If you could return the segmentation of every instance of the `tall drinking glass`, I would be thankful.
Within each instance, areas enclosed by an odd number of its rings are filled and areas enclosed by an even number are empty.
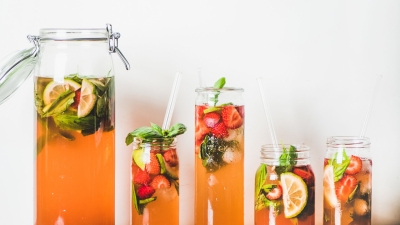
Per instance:
[[[179,225],[179,161],[176,148],[177,138],[153,138],[148,142],[144,142],[139,138],[135,138],[133,143],[132,164],[132,224],[143,225],[156,225],[160,224]]]
[[[109,34],[106,29],[41,29],[40,34],[40,42],[39,59],[34,72],[34,91],[36,127],[35,172],[36,177],[35,188],[35,224],[72,224],[76,225],[99,224],[115,224],[115,153],[114,98],[115,100],[114,72],[112,60],[109,51]]]
[[[196,131],[195,136],[195,225],[220,224],[228,224],[232,225],[244,223],[244,111],[244,101],[242,97],[243,89],[239,88],[213,88],[208,87],[196,89],[197,95],[195,106],[195,127]]]
[[[350,224],[356,224],[371,225],[371,219],[372,171],[372,161],[370,151],[370,138],[354,136],[334,136],[327,139],[327,149],[324,161],[324,171],[323,190],[324,194],[323,211],[323,225]]]
[[[254,220],[256,225],[315,225],[315,177],[310,162],[310,156],[309,147],[304,145],[280,145],[276,147],[272,145],[263,145],[261,148],[261,163],[257,170],[255,178]]]

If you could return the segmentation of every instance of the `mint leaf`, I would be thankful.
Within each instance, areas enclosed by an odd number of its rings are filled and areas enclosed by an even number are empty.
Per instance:
[[[215,82],[214,86],[212,86],[216,89],[220,89],[223,88],[226,82],[225,77],[223,77],[221,78]],[[217,94],[215,94],[214,98],[212,98],[214,102],[214,105],[215,107],[218,101],[218,97],[220,92],[218,91],[217,90]]]
[[[285,146],[282,143],[283,148],[283,152],[280,157],[279,159],[280,165],[275,169],[278,174],[280,174],[284,172],[288,172],[292,170],[292,168],[296,163],[297,158],[298,156],[296,151],[297,151],[296,147],[295,147],[291,145],[288,151]]]
[[[132,143],[135,137],[142,139],[142,142],[149,142],[156,138],[165,139],[170,139],[172,143],[172,138],[184,133],[186,130],[186,126],[180,123],[174,125],[168,130],[164,130],[159,126],[156,124],[151,123],[151,127],[144,126],[136,129],[128,134],[125,140],[126,145],[128,145]]]
[[[343,154],[341,158],[342,159],[341,163],[338,163],[338,153],[340,153],[341,152],[336,152],[333,158],[333,159],[328,160],[328,164],[332,165],[333,166],[334,176],[335,174],[334,181],[336,182],[342,178],[345,171],[350,163],[350,158],[348,157],[346,152],[344,148],[343,150]]]
[[[74,115],[65,114],[62,114],[54,116],[54,121],[59,128],[63,130],[79,130],[83,131],[84,130],[88,131],[92,131],[93,133],[99,128],[100,122],[95,116],[89,115],[88,116],[79,118],[78,116]]]

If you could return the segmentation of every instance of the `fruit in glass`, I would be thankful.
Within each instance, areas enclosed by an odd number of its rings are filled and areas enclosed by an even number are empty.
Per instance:
[[[369,141],[367,138],[355,137],[333,137],[328,140],[328,149],[326,158],[324,160],[324,169],[323,188],[324,198],[323,205],[324,209],[323,214],[323,225],[329,225],[340,224],[351,225],[360,224],[367,225],[371,224],[371,205],[372,183],[372,161],[369,154]]]
[[[67,76],[59,83],[50,78],[35,76],[34,81],[36,116],[36,161],[35,165],[36,187],[35,225],[47,224],[114,224],[115,163],[114,142],[115,131],[114,126],[114,77],[95,78],[87,77],[80,77],[77,73]]]
[[[282,149],[276,151],[276,148],[265,146],[262,149],[262,162],[257,170],[255,180],[254,224],[258,225],[291,225],[295,224],[302,225],[311,225],[315,224],[315,177],[308,158],[308,147],[302,146],[291,146],[288,148],[282,145]]]

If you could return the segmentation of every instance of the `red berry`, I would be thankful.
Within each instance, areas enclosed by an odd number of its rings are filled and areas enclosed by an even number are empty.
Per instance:
[[[210,128],[212,128],[218,123],[220,119],[220,115],[218,113],[212,112],[210,113],[208,113],[204,115],[203,120],[206,126]]]
[[[148,185],[143,185],[139,187],[137,191],[137,195],[139,199],[145,199],[149,198],[154,194],[155,190],[154,188]]]
[[[200,105],[195,107],[196,119],[202,119],[204,115],[204,110],[207,109],[207,106],[203,105]]]
[[[176,153],[176,149],[172,148],[168,150],[163,153],[164,160],[169,166],[173,167],[178,165],[179,161],[178,162],[178,157]]]
[[[198,119],[196,122],[195,135],[196,141],[203,141],[206,134],[208,134],[210,132],[210,128],[207,127],[202,119]]]
[[[360,158],[356,156],[352,155],[350,159],[350,162],[347,168],[346,169],[345,173],[348,174],[352,175],[356,174],[361,171],[362,167],[362,162]]]
[[[75,92],[75,95],[73,99],[74,101],[71,105],[71,107],[77,109],[80,101],[81,91],[80,87],[79,90],[78,88]]]
[[[170,183],[168,179],[165,176],[161,175],[157,175],[157,176],[153,178],[153,180],[150,184],[150,186],[154,188],[155,189],[165,188],[169,188],[170,187]]]
[[[214,136],[218,138],[223,138],[228,137],[229,134],[225,125],[223,125],[225,124],[221,122],[219,123],[213,127],[211,131]]]
[[[277,185],[276,187],[271,190],[271,191],[266,194],[266,197],[271,200],[275,200],[280,198],[282,195],[282,189],[280,185]]]
[[[299,176],[304,180],[307,185],[313,185],[314,183],[314,176],[312,172],[310,171],[299,168],[295,168],[293,169],[293,173],[294,173]]]
[[[149,174],[145,171],[141,170],[138,166],[137,169],[134,174],[133,176],[134,178],[133,180],[135,184],[147,184],[149,183],[151,179]]]
[[[145,165],[145,169],[149,174],[156,175],[160,173],[160,165],[158,160],[155,154],[154,153],[150,153],[150,162]]]
[[[241,117],[244,118],[245,111],[244,110],[244,106],[237,106],[235,107]]]
[[[243,120],[239,113],[234,106],[230,105],[231,106],[225,106],[222,111],[222,116],[223,122],[227,128],[231,129],[235,129],[240,127],[243,123]]]
[[[352,193],[357,186],[358,182],[356,178],[354,176],[350,175],[344,175],[336,184],[336,192],[337,198],[343,202],[347,202],[351,193]]]

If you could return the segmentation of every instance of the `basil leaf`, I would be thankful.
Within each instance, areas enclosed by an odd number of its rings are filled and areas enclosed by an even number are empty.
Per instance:
[[[156,132],[161,135],[163,135],[163,131],[161,127],[156,124],[152,123],[151,124],[151,128]]]
[[[264,184],[267,177],[267,169],[265,164],[261,164],[257,170],[256,172],[255,183],[255,199],[257,199]]]
[[[70,90],[67,90],[62,93],[61,93],[59,97],[51,103],[47,105],[42,109],[43,111],[42,117],[47,117],[59,114],[63,112],[74,102],[75,92]]]
[[[126,145],[128,145],[132,143],[135,137],[137,137],[145,141],[149,139],[156,138],[162,138],[163,136],[159,134],[159,133],[155,131],[150,127],[141,127],[137,129],[136,129],[128,134],[125,140]]]
[[[333,158],[333,159],[328,160],[328,164],[332,165],[333,166],[334,176],[335,174],[334,181],[336,182],[342,178],[345,171],[350,163],[350,158],[348,157],[346,152],[344,148],[343,150],[343,153],[341,159],[341,163],[338,163],[338,153],[340,153],[341,152],[336,152]]]
[[[187,129],[185,125],[180,123],[178,123],[176,124],[169,129],[168,132],[167,137],[171,137],[169,138],[175,137],[179,135],[184,133],[186,130]]]
[[[284,145],[282,145],[283,147],[283,152],[280,157],[279,159],[280,165],[275,169],[278,174],[280,174],[284,172],[288,172],[292,170],[292,168],[296,163],[297,158],[298,156],[296,151],[297,151],[296,147],[295,147],[291,145],[288,151]]]
[[[226,82],[225,77],[223,77],[221,78],[215,82],[214,86],[213,87],[217,89],[219,89],[223,88]],[[215,107],[218,101],[218,97],[220,92],[218,91],[217,90],[217,94],[215,94],[214,98],[210,98],[214,101],[214,105]]]

